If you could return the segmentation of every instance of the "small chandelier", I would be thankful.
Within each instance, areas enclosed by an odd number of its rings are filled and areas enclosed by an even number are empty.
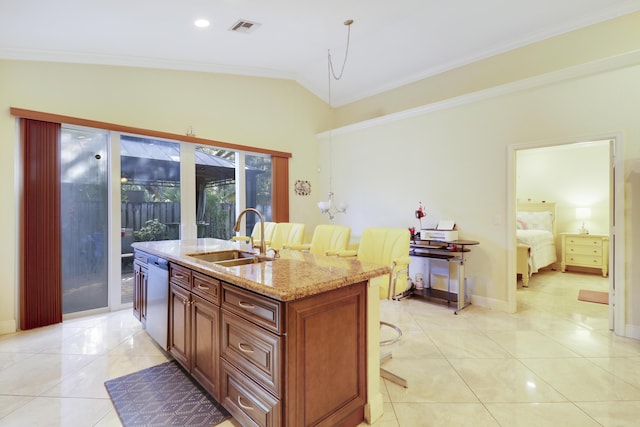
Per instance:
[[[347,204],[343,202],[339,202],[336,207],[333,201],[333,197],[334,193],[329,191],[327,201],[321,201],[317,203],[318,207],[322,214],[326,214],[330,220],[334,219],[335,214],[340,213],[346,213],[347,208]]]
[[[327,215],[330,221],[334,219],[335,214],[342,213],[346,213],[347,208],[347,204],[343,202],[340,202],[336,205],[333,200],[334,194],[332,190],[332,138],[333,122],[329,129],[329,185],[328,200],[324,201],[319,201],[317,205],[321,213]],[[348,27],[346,49],[343,63],[339,74],[337,76],[334,70],[330,49],[327,51],[328,65],[328,100],[329,108],[332,108],[331,84],[332,78],[339,81],[342,77],[348,56],[350,39],[350,27],[354,20],[349,19],[344,22],[344,25]]]

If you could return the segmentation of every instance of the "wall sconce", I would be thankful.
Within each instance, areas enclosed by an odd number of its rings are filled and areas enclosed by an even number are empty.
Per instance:
[[[590,219],[591,215],[591,209],[586,207],[582,207],[580,208],[576,208],[576,219],[578,220],[582,220],[582,225],[579,231],[581,235],[582,234],[589,234],[588,230],[585,226],[585,220],[586,220]]]

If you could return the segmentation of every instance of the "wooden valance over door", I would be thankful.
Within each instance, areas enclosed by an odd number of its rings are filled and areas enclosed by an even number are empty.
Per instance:
[[[60,206],[60,163],[59,159],[61,124],[21,118],[20,123],[21,134],[22,176],[22,190],[20,200],[21,218],[20,243],[20,329],[30,329],[62,322],[62,296]]]

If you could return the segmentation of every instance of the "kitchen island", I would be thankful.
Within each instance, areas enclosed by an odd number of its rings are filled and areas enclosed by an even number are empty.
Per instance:
[[[226,252],[246,253],[254,251],[244,243],[212,239],[199,239],[190,241],[135,242],[136,257],[144,258],[146,253],[169,260],[169,325],[168,350],[242,425],[289,426],[324,425],[357,425],[363,420],[374,422],[382,413],[382,399],[379,389],[379,291],[370,288],[369,279],[388,273],[388,267],[342,258],[317,256],[297,251],[281,251],[278,258],[256,257],[248,262],[212,262],[210,255]]]

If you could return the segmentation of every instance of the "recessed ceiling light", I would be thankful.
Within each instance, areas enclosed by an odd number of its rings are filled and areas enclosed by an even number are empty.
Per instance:
[[[205,28],[209,26],[210,25],[210,21],[206,19],[197,19],[194,23],[195,26],[201,28]]]

